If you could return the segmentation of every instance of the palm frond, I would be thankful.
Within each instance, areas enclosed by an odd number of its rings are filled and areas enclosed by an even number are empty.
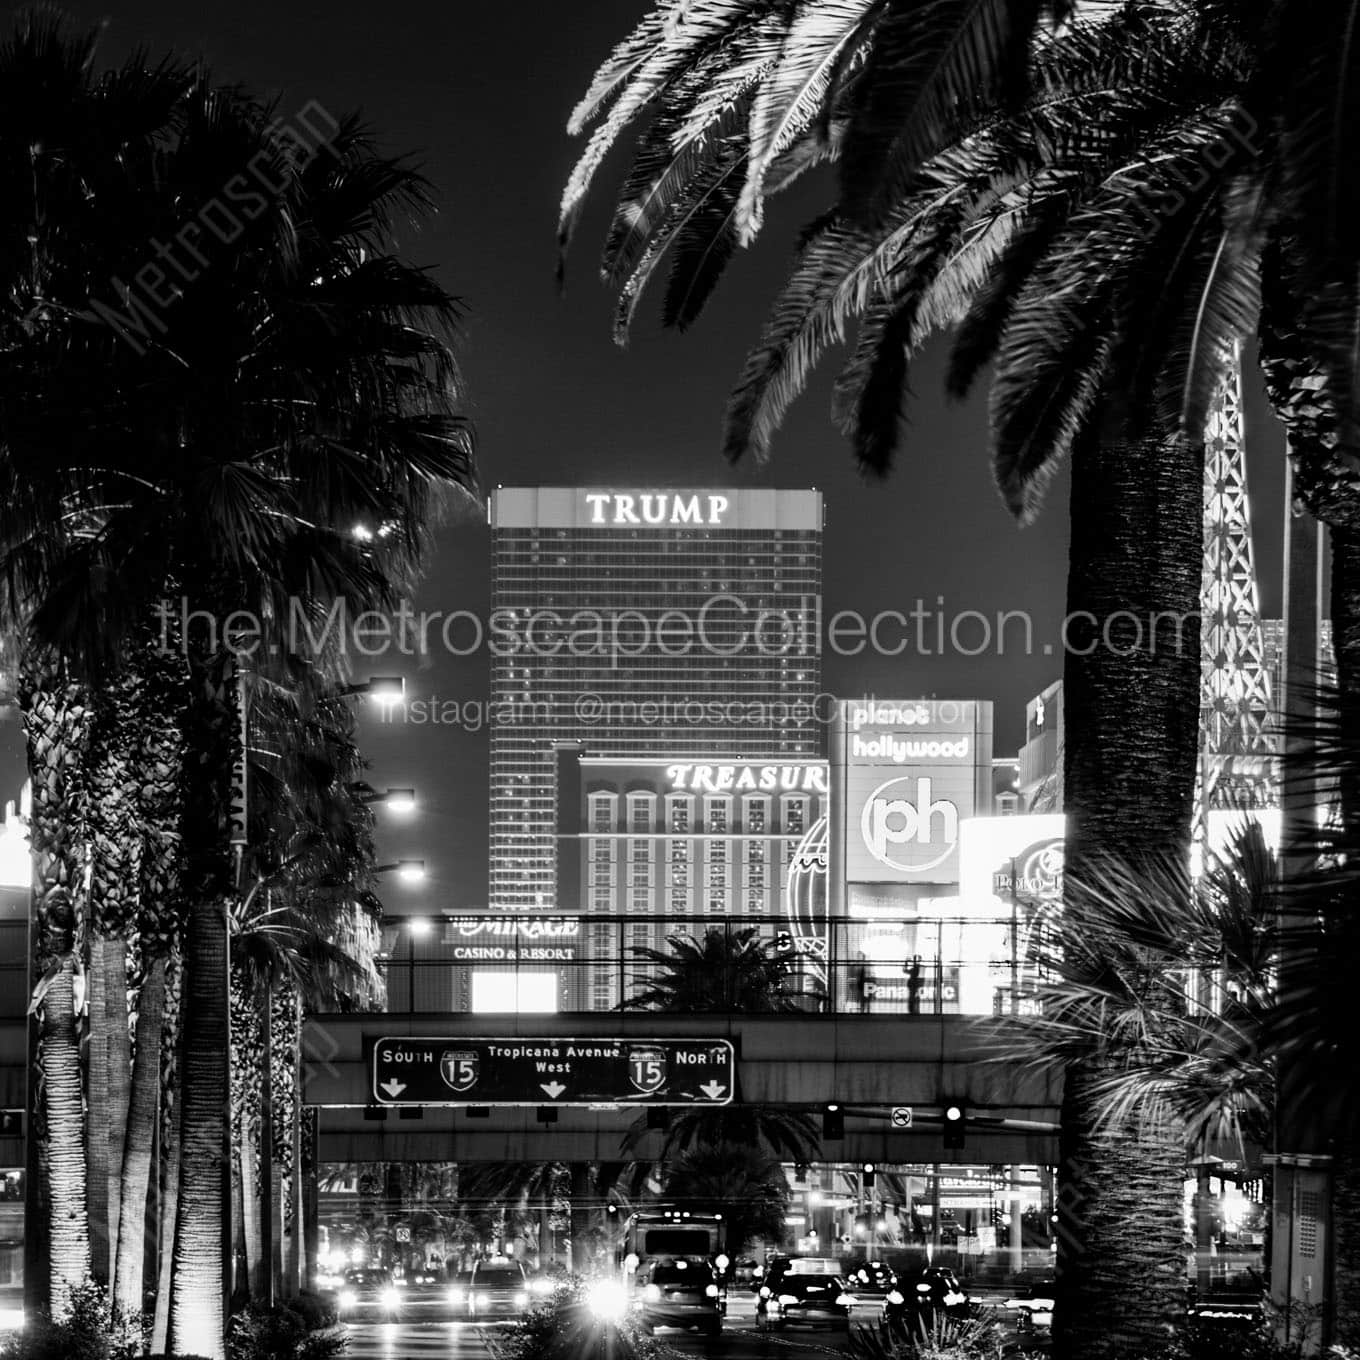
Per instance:
[[[748,245],[761,227],[767,177],[778,158],[811,128],[816,132],[829,107],[843,55],[871,25],[888,0],[803,0],[788,26],[771,78],[762,81],[751,106],[749,136],[750,150],[747,173],[737,204],[737,225],[740,242]]]

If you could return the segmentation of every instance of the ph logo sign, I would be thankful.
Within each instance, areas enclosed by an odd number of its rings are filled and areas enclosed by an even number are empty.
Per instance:
[[[959,810],[952,801],[932,798],[932,780],[928,777],[899,777],[879,785],[865,801],[861,815],[861,833],[866,848],[874,859],[899,872],[918,873],[938,866],[951,854],[958,842]]]

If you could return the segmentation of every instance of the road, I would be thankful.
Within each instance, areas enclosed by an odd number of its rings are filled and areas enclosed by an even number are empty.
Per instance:
[[[729,1308],[722,1338],[710,1341],[695,1334],[666,1329],[656,1332],[657,1338],[687,1355],[725,1360],[805,1360],[842,1353],[844,1334],[823,1331],[765,1334],[754,1331],[754,1298],[750,1295],[738,1295],[729,1300]],[[423,1322],[410,1324],[350,1323],[347,1360],[476,1360],[493,1360],[488,1334],[502,1329],[508,1324],[488,1324]],[[870,1322],[876,1317],[877,1307],[856,1309],[856,1321]]]

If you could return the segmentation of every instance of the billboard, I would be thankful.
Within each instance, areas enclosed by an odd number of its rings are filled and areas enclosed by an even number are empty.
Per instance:
[[[959,881],[959,841],[961,821],[991,808],[992,704],[983,701],[885,700],[865,699],[841,703],[832,731],[832,800],[835,822],[833,856],[845,884],[952,885]]]

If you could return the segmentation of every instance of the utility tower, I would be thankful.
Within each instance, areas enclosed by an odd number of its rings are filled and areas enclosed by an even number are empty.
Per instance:
[[[1197,783],[1197,828],[1201,836],[1209,809],[1263,807],[1278,802],[1270,679],[1266,666],[1248,505],[1240,347],[1236,346],[1206,427],[1203,568],[1201,600],[1202,669],[1201,674],[1200,768]]]

